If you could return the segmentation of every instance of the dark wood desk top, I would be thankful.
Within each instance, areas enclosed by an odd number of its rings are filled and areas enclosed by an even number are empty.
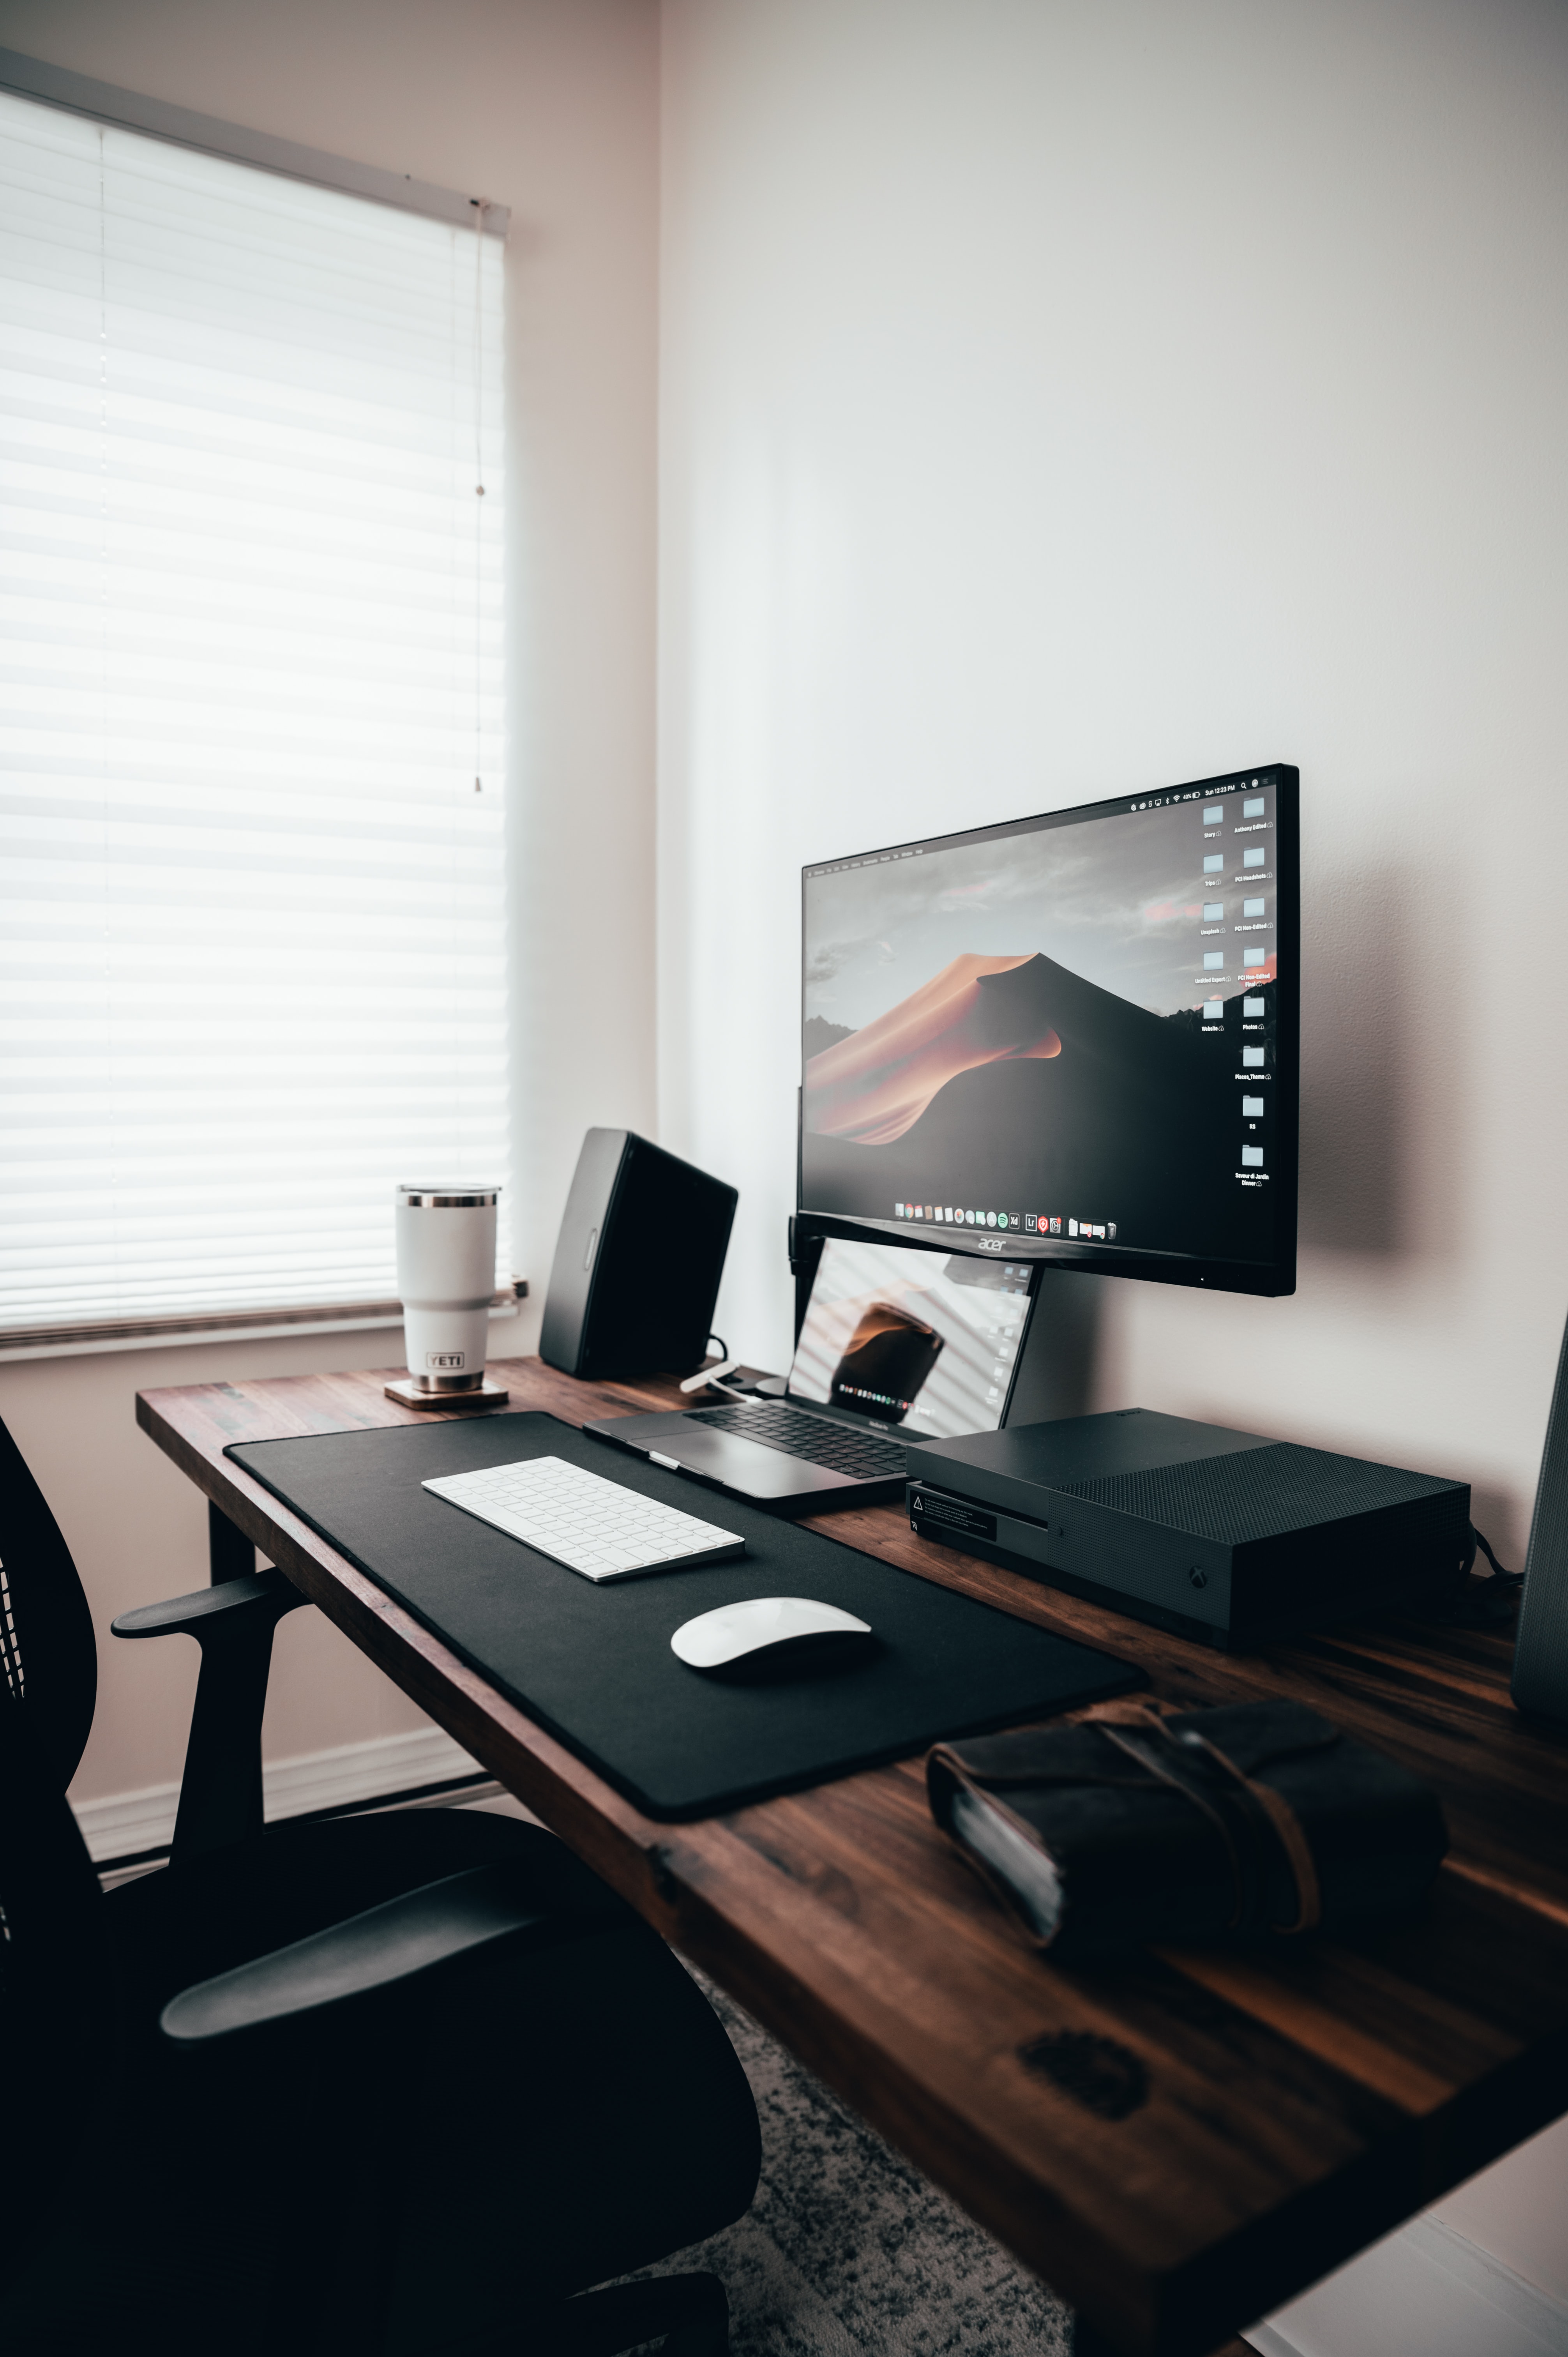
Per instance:
[[[916,1760],[693,1825],[648,1821],[221,1455],[234,1440],[417,1420],[382,1395],[383,1372],[165,1389],[138,1395],[138,1422],[196,1483],[434,1718],[1079,2311],[1084,2342],[1157,2357],[1199,2356],[1568,2107],[1568,1737],[1524,1723],[1509,1703],[1507,1636],[1388,1619],[1240,1659],[1210,1652],[999,1568],[916,1540],[896,1507],[820,1516],[815,1526],[929,1578],[1142,1663],[1158,1694],[1190,1704],[1266,1695],[1302,1697],[1431,1780],[1447,1810],[1453,1849],[1421,1921],[1356,1948],[1316,1943],[1258,1957],[1216,1950],[1156,1953],[1117,1972],[1069,1974],[1031,1953],[932,1826]],[[532,1360],[491,1363],[519,1407],[546,1408],[571,1421],[675,1402],[672,1384],[581,1385]]]

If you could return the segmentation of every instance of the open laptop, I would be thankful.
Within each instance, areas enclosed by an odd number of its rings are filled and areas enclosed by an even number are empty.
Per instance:
[[[901,1494],[906,1477],[905,1434],[923,1439],[983,1433],[1002,1426],[1022,1357],[1037,1271],[1007,1257],[929,1251],[829,1238],[823,1247],[783,1394],[596,1421],[584,1426],[587,1434],[762,1505],[804,1512],[884,1501]]]

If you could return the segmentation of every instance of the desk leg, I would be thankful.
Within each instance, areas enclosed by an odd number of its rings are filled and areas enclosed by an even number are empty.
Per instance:
[[[256,1547],[213,1501],[209,1501],[208,1510],[210,1582],[214,1585],[241,1577],[250,1577],[256,1572]]]

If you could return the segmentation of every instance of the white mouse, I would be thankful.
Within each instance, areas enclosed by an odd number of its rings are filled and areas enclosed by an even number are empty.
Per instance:
[[[800,1598],[752,1598],[716,1608],[682,1624],[671,1639],[671,1651],[688,1666],[704,1671],[733,1670],[741,1666],[783,1666],[794,1657],[821,1657],[822,1661],[864,1650],[873,1634],[870,1625],[840,1608]]]

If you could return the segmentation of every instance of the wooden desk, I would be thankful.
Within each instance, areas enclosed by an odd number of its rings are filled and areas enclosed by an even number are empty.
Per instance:
[[[1442,1792],[1453,1850],[1421,1921],[1367,1946],[1304,1945],[1262,1961],[1217,1950],[1159,1953],[1116,1972],[1067,1974],[1028,1951],[930,1823],[915,1760],[693,1825],[648,1821],[221,1455],[236,1440],[413,1421],[370,1372],[159,1390],[138,1396],[138,1422],[212,1501],[400,1685],[641,1910],[1077,2309],[1082,2348],[1198,2357],[1568,2107],[1568,1738],[1523,1724],[1507,1698],[1508,1640],[1391,1620],[1237,1660],[1208,1652],[991,1566],[915,1540],[895,1507],[822,1516],[815,1526],[936,1581],[1141,1663],[1159,1694],[1191,1704],[1262,1695],[1299,1696],[1408,1763]],[[499,1362],[515,1407],[548,1408],[568,1421],[676,1401],[672,1384],[580,1385],[533,1361]]]

